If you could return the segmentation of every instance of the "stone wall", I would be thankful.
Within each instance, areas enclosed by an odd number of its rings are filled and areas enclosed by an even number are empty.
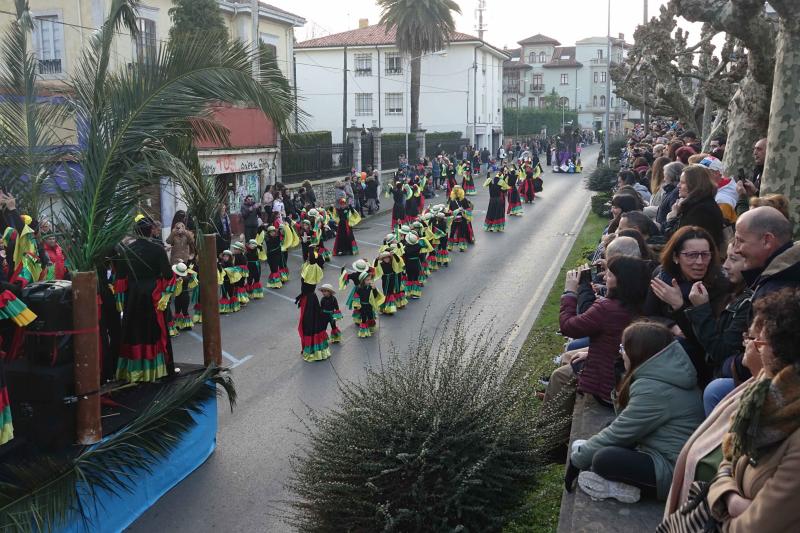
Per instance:
[[[318,206],[326,207],[332,205],[335,199],[334,186],[335,183],[343,180],[345,176],[311,181],[317,200]],[[382,195],[383,188],[381,187],[392,178],[397,169],[384,170],[380,174],[380,186],[379,191]],[[301,187],[303,183],[293,183],[286,186],[290,193],[295,191]]]

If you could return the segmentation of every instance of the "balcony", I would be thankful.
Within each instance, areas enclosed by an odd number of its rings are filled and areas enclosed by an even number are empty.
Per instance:
[[[524,83],[520,80],[506,80],[503,84],[503,93],[523,94],[524,90]]]
[[[531,84],[530,87],[530,92],[533,93],[543,93],[545,90],[545,85],[543,84]]]
[[[50,59],[38,60],[38,73],[41,75],[54,75],[62,73],[62,62],[60,58],[58,59]]]
[[[608,64],[608,58],[593,58],[591,59],[590,60],[590,64],[595,65],[604,65]]]

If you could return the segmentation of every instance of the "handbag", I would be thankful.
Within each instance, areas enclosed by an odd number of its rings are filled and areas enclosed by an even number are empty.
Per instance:
[[[711,482],[696,481],[691,484],[687,502],[661,522],[656,529],[656,533],[716,533],[722,531],[719,522],[712,516],[708,501],[708,494]]]

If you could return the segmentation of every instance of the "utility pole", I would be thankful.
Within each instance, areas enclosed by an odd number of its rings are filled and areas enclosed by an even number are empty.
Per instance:
[[[260,55],[259,51],[260,47],[259,30],[259,0],[251,0],[251,23],[252,43],[254,56],[252,68],[254,78],[258,79],[260,76]]]
[[[348,78],[347,51],[347,46],[344,46],[343,53],[343,108],[342,123],[343,127],[342,134],[343,132],[342,143],[347,143],[347,116],[348,90],[347,86]]]
[[[482,40],[484,39],[484,34],[487,28],[484,24],[483,19],[483,14],[486,9],[486,0],[478,0],[478,6],[475,11],[478,19],[476,29],[477,30],[479,39]]]
[[[607,41],[607,57],[608,65],[606,81],[607,90],[606,91],[606,104],[605,123],[604,156],[604,162],[607,166],[610,164],[609,159],[610,130],[610,96],[611,92],[610,88],[611,82],[610,75],[611,53],[611,36],[610,32],[611,12],[611,0],[608,0],[607,8],[608,12]]]

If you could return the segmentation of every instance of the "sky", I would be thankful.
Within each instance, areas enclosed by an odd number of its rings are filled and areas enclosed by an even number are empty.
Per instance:
[[[484,39],[493,46],[515,48],[518,41],[535,34],[541,33],[556,39],[564,45],[572,45],[578,40],[589,37],[606,35],[607,27],[608,2],[603,0],[485,0],[484,23],[487,29]],[[265,0],[266,2],[301,16],[308,21],[305,27],[294,30],[298,41],[358,28],[358,19],[366,17],[371,25],[377,23],[380,17],[380,10],[373,0]],[[648,17],[657,16],[661,5],[667,4],[667,0],[611,0],[611,35],[624,34],[628,42],[632,42],[633,33],[637,25],[642,23],[645,1],[648,6]],[[456,16],[456,30],[476,36],[477,17],[475,11],[479,0],[455,0],[461,7],[462,14]],[[685,23],[681,27],[692,28],[691,24]]]

